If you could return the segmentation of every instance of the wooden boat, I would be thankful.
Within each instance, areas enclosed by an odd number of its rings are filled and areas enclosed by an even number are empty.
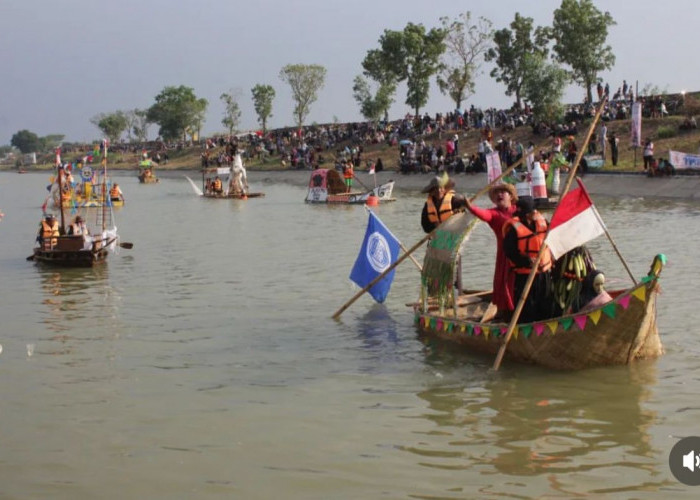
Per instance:
[[[99,208],[89,210],[93,217],[90,224],[86,224],[91,234],[75,235],[69,235],[67,229],[64,206],[60,204],[60,224],[58,228],[58,235],[38,238],[38,245],[33,250],[33,254],[26,259],[56,266],[69,267],[90,267],[104,261],[110,252],[115,250],[116,246],[131,248],[132,243],[119,243],[119,238],[116,227],[113,222],[113,216],[110,205],[105,198],[107,191],[106,160],[103,181],[100,191],[102,198]],[[63,166],[58,165],[57,178],[58,192],[62,192],[65,173]],[[88,209],[84,210],[87,219]]]
[[[367,204],[369,197],[375,197],[378,202],[384,202],[395,201],[392,194],[395,182],[391,180],[378,186],[373,189],[363,192],[356,191],[348,192],[342,177],[340,173],[334,169],[317,169],[312,172],[310,178],[307,195],[305,199],[306,203],[351,204]]]
[[[147,159],[148,160],[142,160],[139,164],[139,171],[138,178],[140,183],[147,184],[158,183],[159,181],[154,172],[154,169],[152,161]]]
[[[608,291],[614,300],[602,306],[584,313],[565,315],[531,323],[517,324],[507,345],[504,360],[534,364],[553,369],[571,370],[597,366],[627,364],[635,360],[655,358],[664,353],[656,323],[656,302],[659,291],[659,276],[666,259],[664,255],[657,255],[653,261],[649,273],[636,285],[626,289]],[[463,241],[459,235],[467,234],[474,221],[471,214],[463,213],[452,217],[441,226],[427,250],[422,275],[422,300],[414,305],[415,323],[424,339],[435,339],[463,347],[472,352],[495,356],[502,346],[509,324],[492,321],[493,309],[490,305],[491,291],[466,291],[457,296],[453,287],[457,250]]]
[[[240,187],[232,181],[232,169],[228,167],[219,167],[215,168],[202,169],[202,191],[201,195],[206,198],[221,199],[239,199],[244,200],[250,198],[258,198],[266,196],[263,192],[251,192],[247,190],[247,181]],[[214,190],[214,183],[217,178],[221,183],[221,191]],[[245,170],[243,170],[243,175],[245,180]]]

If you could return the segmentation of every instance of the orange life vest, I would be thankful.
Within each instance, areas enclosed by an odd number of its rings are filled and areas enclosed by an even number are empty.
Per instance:
[[[347,165],[344,171],[344,178],[347,179],[353,179],[354,177],[354,173],[353,168],[351,165]]]
[[[455,193],[452,189],[445,194],[440,203],[439,211],[436,207],[432,196],[428,196],[427,203],[427,210],[428,220],[433,224],[438,224],[446,220],[454,214],[452,207],[452,199]]]
[[[63,202],[68,201],[71,199],[71,193],[70,189],[66,187],[66,188],[63,189],[61,193],[61,199]]]
[[[110,190],[110,197],[113,199],[117,198],[118,199],[120,195],[119,190],[117,186],[113,186]]]
[[[59,235],[59,227],[58,222],[54,219],[52,226],[45,220],[41,220],[42,229],[42,233],[41,233],[44,249],[50,249],[57,244],[57,238]]]
[[[216,191],[221,191],[222,189],[222,181],[219,179],[215,179],[213,183],[213,190]]]
[[[536,258],[544,242],[547,231],[547,223],[545,219],[539,212],[535,211],[535,232],[533,232],[516,217],[506,222],[503,228],[503,234],[505,235],[511,226],[516,230],[517,235],[518,251],[523,255]],[[538,265],[538,272],[546,272],[552,268],[552,256],[550,251],[547,247]],[[532,268],[528,267],[517,267],[509,258],[509,262],[514,272],[518,274],[529,274]]]

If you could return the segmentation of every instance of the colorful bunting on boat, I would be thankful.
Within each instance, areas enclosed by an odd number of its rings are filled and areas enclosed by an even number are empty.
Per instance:
[[[619,299],[619,303],[622,307],[622,308],[626,310],[628,308],[630,300],[630,296],[628,295],[625,296]]]
[[[587,321],[587,315],[579,315],[574,317],[574,320],[582,332],[583,330],[584,332]]]

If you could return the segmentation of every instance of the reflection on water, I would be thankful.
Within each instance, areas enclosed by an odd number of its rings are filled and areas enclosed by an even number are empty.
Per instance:
[[[420,392],[418,396],[426,401],[430,412],[423,416],[437,425],[424,445],[406,449],[420,457],[423,466],[451,470],[476,469],[487,475],[500,473],[500,480],[480,491],[503,494],[524,494],[536,496],[554,490],[567,495],[585,495],[654,489],[673,483],[663,479],[647,431],[657,418],[655,412],[643,408],[650,395],[649,387],[656,383],[655,364],[639,363],[626,370],[604,369],[552,375],[533,368],[502,376],[496,374],[476,376],[470,384],[442,386]]]

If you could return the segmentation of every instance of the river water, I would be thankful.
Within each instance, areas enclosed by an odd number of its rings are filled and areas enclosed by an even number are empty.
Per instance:
[[[386,304],[378,305],[365,295],[334,321],[330,316],[358,290],[347,278],[364,235],[368,215],[361,206],[339,207],[305,205],[305,188],[274,182],[274,174],[251,176],[251,189],[267,196],[246,201],[201,199],[180,172],[171,174],[156,185],[140,185],[133,174],[115,174],[125,194],[127,206],[114,210],[121,239],[135,246],[111,256],[103,267],[83,270],[57,270],[29,262],[49,174],[0,173],[0,270],[2,278],[0,380],[0,497],[10,499],[144,498],[347,499],[370,498],[661,498],[697,498],[698,490],[677,482],[668,467],[669,451],[681,437],[700,434],[700,341],[694,296],[700,228],[698,204],[625,198],[595,200],[625,261],[638,277],[646,274],[655,253],[666,253],[670,262],[663,273],[658,318],[666,353],[661,359],[628,366],[561,373],[506,363],[497,374],[489,370],[493,360],[426,345],[419,341],[408,304],[418,297],[419,273],[409,259],[400,265]],[[419,222],[422,194],[398,191],[396,202],[377,207],[377,214],[408,248],[423,237]],[[495,243],[489,227],[480,224],[472,235],[464,262],[465,287],[490,287]],[[607,238],[600,238],[588,245],[611,288],[631,282]]]

